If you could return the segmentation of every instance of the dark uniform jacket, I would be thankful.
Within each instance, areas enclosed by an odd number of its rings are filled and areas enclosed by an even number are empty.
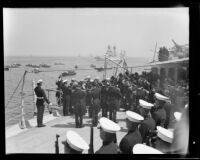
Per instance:
[[[120,89],[116,87],[112,86],[110,88],[109,86],[108,93],[108,100],[110,109],[118,109],[119,107],[119,101],[122,96],[121,95]]]
[[[140,133],[138,129],[136,129],[136,130],[132,132],[128,132],[122,139],[119,146],[122,153],[123,154],[131,154],[133,153],[132,150],[135,144],[140,143],[142,143],[142,138]]]
[[[83,115],[85,111],[84,105],[85,105],[84,101],[83,101],[85,97],[85,92],[83,90],[79,89],[75,89],[72,93],[72,104],[75,108],[73,109],[75,109],[75,113],[80,114],[78,115]]]
[[[152,116],[156,123],[156,126],[160,126],[164,127],[164,126],[166,119],[166,110],[165,112],[164,108],[160,108],[152,114]]]
[[[44,105],[45,100],[48,104],[50,103],[46,96],[44,89],[40,88],[42,87],[37,86],[34,90],[37,97],[36,105]]]
[[[147,137],[149,133],[149,131],[151,131],[155,130],[156,124],[155,120],[153,118],[149,117],[147,118],[143,121],[141,123],[139,130],[141,134],[142,138],[142,143],[146,142],[147,141]]]
[[[106,104],[105,106],[107,99],[107,95],[108,97],[107,93],[108,95],[107,88],[106,86],[102,86],[101,89],[101,95],[100,93],[101,97],[100,100],[101,98],[101,105],[102,107],[106,107]]]
[[[113,142],[107,142],[109,143],[103,142],[103,144],[101,148],[97,151],[96,150],[95,154],[118,154],[119,152],[119,147],[117,146],[118,145]]]
[[[62,87],[63,97],[64,97],[68,96],[66,95],[71,96],[72,91],[71,90],[70,88],[64,85]]]

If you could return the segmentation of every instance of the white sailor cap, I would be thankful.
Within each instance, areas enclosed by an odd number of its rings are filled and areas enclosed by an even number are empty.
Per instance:
[[[92,79],[90,79],[90,82],[94,82],[94,80]]]
[[[155,93],[155,96],[158,100],[167,101],[169,100],[169,98],[158,93]]]
[[[171,131],[160,126],[157,126],[157,136],[164,141],[170,143],[172,143],[173,139],[173,131]]]
[[[64,83],[69,81],[67,80],[66,78],[63,82]]]
[[[178,112],[174,112],[174,116],[177,121],[179,121],[181,119],[182,113]]]
[[[108,81],[111,79],[108,77],[105,79]]]
[[[40,78],[37,82],[38,84],[43,82],[42,78],[41,80]]]
[[[88,79],[92,77],[90,76],[89,74],[87,77]]]
[[[140,115],[134,112],[130,111],[126,111],[126,115],[129,120],[133,122],[139,123],[143,120],[145,120],[143,119],[145,118]]]
[[[138,144],[134,145],[132,152],[133,150],[133,154],[164,154],[162,152],[156,149],[146,145],[142,144]]]
[[[111,133],[115,133],[120,130],[120,126],[116,123],[108,119],[108,118],[103,117],[99,119],[99,123],[98,128],[101,126],[102,129],[106,132]]]
[[[147,109],[152,109],[150,108],[154,106],[154,105],[145,101],[141,99],[139,101],[140,106]]]
[[[75,78],[71,78],[71,81],[75,81]]]
[[[75,150],[80,151],[78,152],[82,152],[84,150],[88,150],[89,148],[89,146],[83,138],[75,132],[71,130],[69,131],[67,131],[66,136],[67,144],[68,142],[69,146]]]

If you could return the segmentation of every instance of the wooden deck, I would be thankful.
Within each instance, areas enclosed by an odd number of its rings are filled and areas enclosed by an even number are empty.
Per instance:
[[[19,130],[14,132],[17,132],[15,133],[10,130],[10,131],[5,134],[7,134],[6,143],[6,154],[19,153],[50,153],[54,154],[55,152],[55,147],[56,134],[60,134],[59,143],[59,147],[60,153],[64,153],[64,148],[62,143],[61,142],[66,139],[65,135],[67,130],[71,130],[75,131],[85,139],[88,144],[90,143],[90,129],[91,119],[86,115],[83,120],[83,128],[75,128],[75,121],[74,116],[68,116],[64,117],[52,118],[52,117],[48,115],[44,117],[44,122],[46,125],[46,127],[39,128],[35,127],[36,125],[36,119],[32,119],[31,126],[27,129],[21,131],[21,130],[17,129],[17,125],[11,130]],[[117,132],[117,140],[118,144],[127,131],[125,120],[125,112],[117,112],[117,119],[118,123],[121,127],[121,131]],[[95,126],[94,129],[94,151],[96,151],[101,147],[102,143],[102,142],[99,135],[99,131]],[[49,116],[51,120],[49,122],[48,120],[47,116]],[[88,153],[88,151],[84,151],[83,153]]]

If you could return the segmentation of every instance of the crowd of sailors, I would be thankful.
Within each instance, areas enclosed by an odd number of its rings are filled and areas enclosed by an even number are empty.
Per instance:
[[[117,77],[112,76],[101,81],[98,76],[94,78],[90,76],[82,80],[78,81],[73,78],[69,81],[60,76],[56,83],[57,87],[56,95],[58,106],[62,106],[63,110],[63,116],[75,114],[75,125],[77,129],[83,127],[83,117],[87,112],[92,121],[92,125],[97,126],[100,130],[100,136],[103,143],[101,148],[95,153],[100,154],[115,154],[122,153],[126,154],[141,153],[187,153],[187,140],[189,132],[188,121],[188,96],[189,90],[187,81],[181,81],[175,85],[170,79],[161,79],[162,83],[159,82],[160,79],[152,80],[151,75],[145,72],[140,75],[137,73],[131,73],[125,72],[124,74],[120,73]],[[66,141],[63,143],[65,147],[65,153],[81,153],[85,150],[89,149],[89,147],[82,137],[72,131],[68,131],[66,135]],[[41,79],[35,89],[37,97],[37,106],[38,126],[45,126],[42,124],[43,108],[39,110],[40,106],[43,105],[44,101],[51,105],[51,102],[46,97],[44,90],[36,88],[41,87],[42,81]],[[116,117],[118,111],[124,111],[126,114],[126,125],[128,130],[127,134],[123,137],[118,146],[116,138],[116,133],[121,130]]]

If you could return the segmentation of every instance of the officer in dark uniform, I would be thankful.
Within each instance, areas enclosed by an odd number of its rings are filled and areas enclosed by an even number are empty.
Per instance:
[[[114,121],[115,123],[116,121],[116,114],[117,110],[119,107],[119,101],[121,97],[121,94],[119,88],[118,89],[115,85],[114,87],[114,83],[113,85],[112,83],[108,90],[108,100],[109,104],[108,102],[109,106],[108,104],[109,115],[109,119]]]
[[[82,105],[85,105],[81,103],[81,101],[85,96],[85,92],[81,90],[80,85],[79,87],[77,82],[74,82],[73,87],[74,91],[72,93],[72,100],[73,100],[72,104],[74,107],[75,116],[75,120],[76,128],[81,128],[82,126],[83,120],[83,116],[85,111],[84,110],[84,106]]]
[[[166,102],[166,100],[169,100],[169,98],[162,95],[158,93],[155,93],[156,100],[156,104],[155,105],[156,109],[152,115],[152,117],[155,121],[156,122],[156,126],[160,126],[164,127],[164,126],[166,119],[166,112],[164,108],[163,107]]]
[[[57,78],[59,78],[57,82],[56,80],[57,89],[56,94],[57,103],[59,107],[62,105],[62,100],[63,96],[62,98],[62,92],[61,88],[63,85],[62,75],[61,75]]]
[[[42,82],[42,80],[38,80],[37,85],[37,86],[34,90],[37,97],[36,105],[37,107],[37,126],[40,127],[44,127],[45,125],[43,123],[43,116],[45,107],[44,102],[49,103],[47,104],[52,105],[48,99],[47,99],[44,89],[41,88],[43,80]]]
[[[96,154],[119,154],[120,152],[119,148],[116,143],[114,143],[116,136],[116,132],[120,130],[120,126],[112,121],[104,117],[102,117],[99,121],[98,129],[99,127],[100,129],[100,138],[102,139],[103,143],[103,144],[99,150],[94,153]]]
[[[151,133],[151,132],[155,130],[156,125],[155,121],[151,116],[150,110],[154,105],[145,101],[140,99],[139,101],[140,107],[141,105],[140,112],[140,116],[141,114],[144,118],[144,119],[141,123],[140,127],[139,128],[142,138],[142,143],[147,143],[145,144],[150,145],[149,143],[149,139],[147,139],[151,137],[149,137]]]
[[[70,104],[71,94],[72,92],[67,83],[67,79],[63,81],[62,91],[63,93],[63,115],[66,116],[69,114],[69,110]]]
[[[98,86],[97,88],[97,84],[93,83],[93,87],[91,91],[92,99],[92,112],[93,126],[96,126],[98,122],[98,114],[100,110],[100,96],[101,90]]]
[[[90,81],[91,81],[90,77],[89,75],[86,83],[86,105],[88,108],[88,112],[89,118],[92,118],[92,110],[91,105],[92,107],[91,100],[92,99],[91,92],[92,86]]]
[[[102,81],[101,94],[100,93],[101,97],[101,101],[100,104],[101,102],[102,113],[102,117],[107,117],[108,109],[107,101],[108,95],[108,89],[107,84],[105,79],[103,80]]]
[[[122,153],[125,154],[132,154],[132,150],[135,144],[140,143],[142,143],[142,138],[140,132],[138,128],[138,126],[144,118],[138,114],[134,112],[130,111],[126,111],[127,118],[126,119],[126,123],[128,130],[128,132],[122,139],[119,146]]]
[[[85,140],[79,135],[75,132],[70,130],[71,131],[67,131],[66,136],[66,140],[64,141],[62,141],[62,143],[64,146],[64,153],[67,154],[83,154],[81,153],[85,150],[88,150],[89,148],[89,146]]]

